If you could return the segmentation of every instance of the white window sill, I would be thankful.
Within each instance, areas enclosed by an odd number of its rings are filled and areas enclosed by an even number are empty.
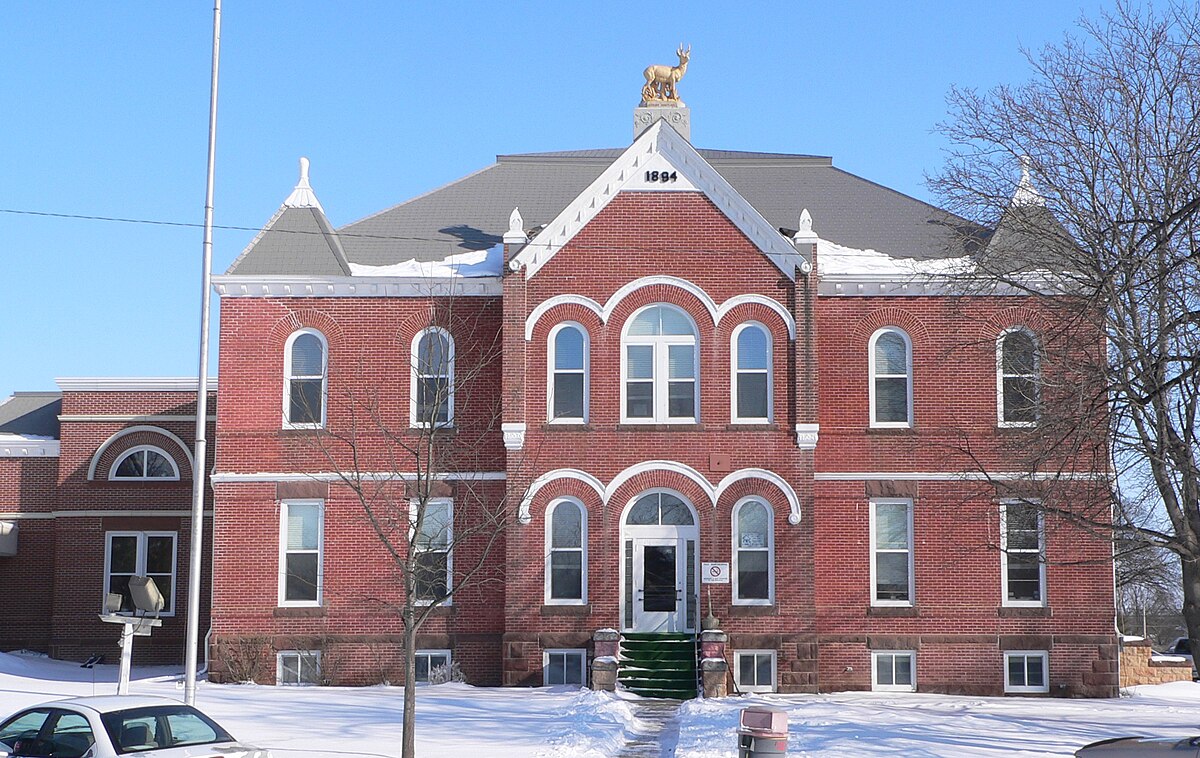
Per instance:
[[[636,418],[632,419],[626,418],[622,418],[620,422],[622,425],[633,426],[675,425],[696,425],[700,422],[694,418],[688,418],[684,419],[680,418],[661,419],[641,418]]]
[[[325,428],[324,423],[296,423],[284,422],[281,428],[284,430],[312,430]]]
[[[1037,421],[1029,422],[1001,421],[997,421],[997,428],[1036,428],[1038,424]]]
[[[1049,687],[1012,687],[1006,686],[1004,690],[1005,694],[1045,694],[1049,692]]]
[[[755,607],[774,606],[774,600],[772,599],[734,599],[730,605],[737,606]]]
[[[587,606],[588,604],[586,599],[555,599],[545,598],[543,604],[553,606]]]
[[[318,608],[322,607],[321,601],[286,601],[282,600],[278,602],[277,607],[282,608]]]
[[[1011,600],[1002,602],[1001,607],[1010,608],[1046,608],[1048,604],[1043,601],[1020,601]]]
[[[912,601],[900,601],[878,600],[871,600],[871,607],[907,608],[915,607],[915,603]]]
[[[900,422],[873,422],[869,424],[869,428],[874,429],[912,429],[913,427],[912,423]]]
[[[761,418],[732,418],[730,422],[731,425],[769,425],[773,423],[771,419],[767,417]]]
[[[580,426],[585,425],[588,423],[586,418],[578,418],[572,417],[570,418],[558,418],[548,419],[546,423],[552,425],[575,425]]]

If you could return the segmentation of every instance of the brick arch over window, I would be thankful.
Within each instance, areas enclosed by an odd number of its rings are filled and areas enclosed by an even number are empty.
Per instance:
[[[985,321],[980,330],[980,339],[988,345],[1002,333],[1015,327],[1023,327],[1038,336],[1047,333],[1049,327],[1046,317],[1036,309],[1025,306],[1015,306],[1002,309],[994,313]]]
[[[555,327],[565,322],[575,322],[583,326],[587,331],[590,340],[595,343],[602,334],[604,325],[600,317],[594,310],[578,303],[565,301],[560,302],[545,310],[536,323],[532,325],[531,337],[536,342],[545,343],[550,331]]]
[[[334,346],[342,340],[344,333],[341,327],[335,319],[327,314],[315,308],[308,307],[290,312],[278,319],[272,326],[269,332],[271,343],[282,354],[283,347],[288,338],[299,329],[308,328],[320,331],[325,337],[332,355]]]
[[[147,446],[159,448],[173,459],[179,470],[179,481],[192,479],[193,461],[189,447],[177,436],[164,428],[151,426],[134,426],[122,430],[114,434],[98,447],[91,459],[87,476],[87,480],[109,480],[113,464],[126,452],[136,447]]]
[[[622,333],[630,317],[639,310],[650,305],[663,304],[675,307],[687,313],[696,325],[698,332],[698,339],[702,341],[707,340],[715,331],[715,323],[713,313],[696,293],[670,284],[652,284],[632,291],[620,301],[612,311],[607,324],[615,336]]]
[[[915,346],[928,341],[928,332],[923,322],[913,314],[901,308],[893,307],[888,307],[873,311],[862,318],[853,328],[853,333],[864,351],[872,335],[881,328],[890,327],[898,327],[907,333]]]
[[[550,484],[539,489],[530,503],[530,520],[535,523],[543,523],[548,506],[564,498],[572,498],[581,502],[588,513],[590,520],[594,513],[598,519],[604,508],[603,496],[583,480],[569,477],[564,477],[555,480]]]

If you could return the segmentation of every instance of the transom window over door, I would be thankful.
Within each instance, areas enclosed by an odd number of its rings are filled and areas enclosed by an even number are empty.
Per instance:
[[[317,428],[325,426],[325,413],[327,356],[325,337],[320,332],[310,329],[303,329],[292,334],[285,346],[284,427]]]
[[[912,427],[912,348],[908,335],[898,328],[890,327],[877,331],[869,341],[870,397],[870,425],[874,427]]]
[[[623,339],[622,370],[622,422],[695,423],[698,419],[698,387],[699,365],[696,327],[690,316],[677,307],[663,304],[644,307],[629,320]]]
[[[549,339],[550,353],[550,381],[548,389],[549,403],[549,421],[559,423],[583,423],[587,421],[588,405],[588,341],[586,333],[580,325],[573,323],[563,323],[552,329]]]

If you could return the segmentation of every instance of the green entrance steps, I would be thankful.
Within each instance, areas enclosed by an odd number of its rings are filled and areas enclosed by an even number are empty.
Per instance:
[[[695,635],[674,633],[627,633],[622,636],[618,666],[618,680],[626,690],[645,697],[677,699],[689,699],[697,696],[697,668]]]

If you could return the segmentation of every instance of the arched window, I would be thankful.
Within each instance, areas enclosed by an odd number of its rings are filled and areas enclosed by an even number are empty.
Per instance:
[[[1040,360],[1037,343],[1034,335],[1024,328],[1015,328],[1002,333],[998,340],[997,392],[999,421],[1000,426],[1034,426],[1038,420],[1040,401]]]
[[[622,372],[622,422],[695,423],[699,419],[698,387],[699,365],[696,327],[690,316],[676,306],[657,304],[640,309],[627,323],[623,337]]]
[[[109,480],[157,481],[176,481],[180,479],[178,467],[172,457],[160,448],[149,446],[139,446],[126,451],[116,460],[110,470]]]
[[[293,333],[285,344],[284,390],[283,407],[285,427],[300,428],[319,428],[325,426],[327,351],[327,342],[320,332],[312,329],[303,329]]]
[[[546,578],[545,603],[550,604],[585,604],[587,600],[587,520],[586,511],[580,502],[571,499],[564,499],[550,506],[547,513],[546,536],[547,553],[545,574]]]
[[[413,426],[447,426],[452,424],[454,409],[454,343],[450,334],[442,328],[432,327],[420,332],[412,343],[412,363],[413,369],[411,422]]]
[[[550,379],[548,389],[548,418],[553,423],[583,423],[587,421],[589,398],[589,344],[586,331],[581,325],[571,322],[556,325],[551,331],[548,340],[548,351]]]
[[[735,505],[732,513],[734,542],[733,600],[735,604],[768,605],[773,602],[774,573],[773,568],[773,520],[772,511],[766,503],[756,498],[748,498]]]
[[[898,328],[888,327],[875,332],[869,343],[870,403],[870,425],[874,427],[912,427],[912,357],[911,342],[907,334]]]
[[[695,521],[688,506],[683,500],[671,493],[658,491],[646,494],[637,500],[631,508],[626,518],[626,525],[648,525],[689,526],[694,525]]]
[[[771,381],[772,349],[770,334],[765,326],[756,322],[747,322],[735,328],[732,339],[733,347],[733,422],[769,423],[772,415]]]

